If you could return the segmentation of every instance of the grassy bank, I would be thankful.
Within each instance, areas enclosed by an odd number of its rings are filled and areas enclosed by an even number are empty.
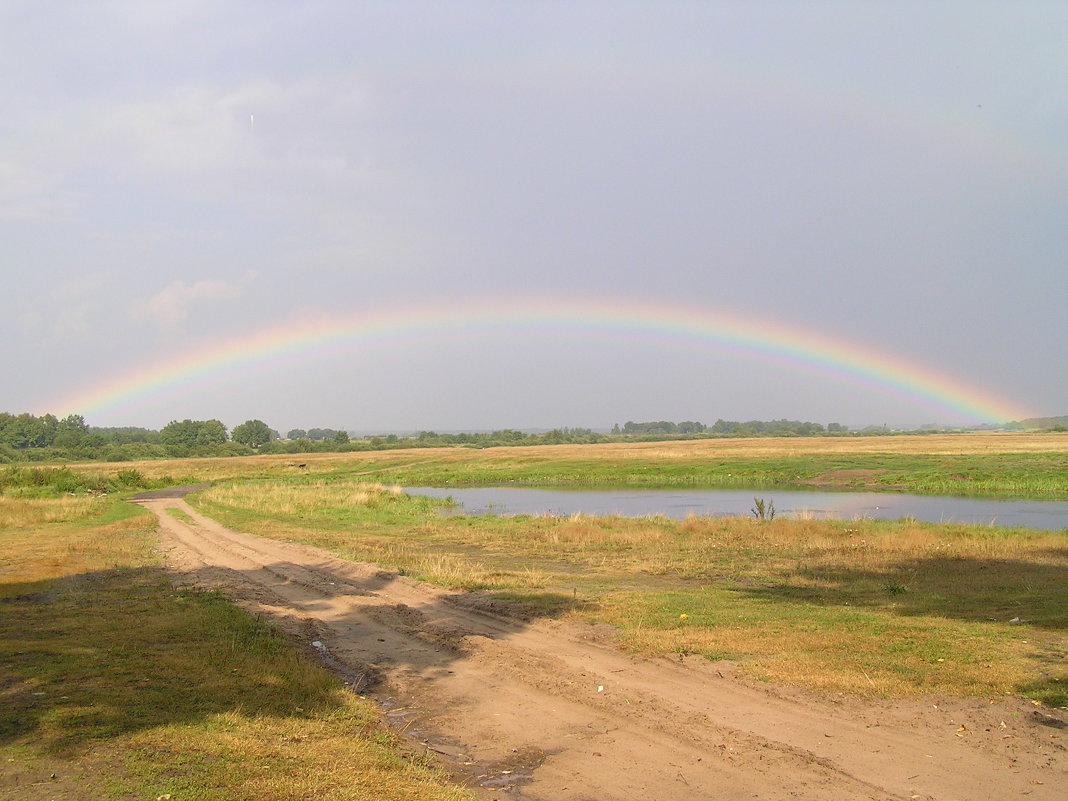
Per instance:
[[[542,454],[504,458],[490,452],[478,452],[462,462],[435,462],[391,466],[382,477],[405,486],[482,486],[692,488],[813,489],[907,492],[916,494],[1053,499],[1068,499],[1068,454],[922,455],[894,454],[773,457],[639,456],[621,460]],[[375,469],[369,464],[354,466],[355,471]]]
[[[450,786],[418,759],[406,757],[372,705],[346,691],[339,681],[290,647],[282,635],[213,594],[175,589],[153,549],[154,518],[136,507],[95,493],[46,498],[0,495],[0,765],[0,797],[16,801],[52,798],[297,799],[467,799],[467,792]]]
[[[414,486],[457,486],[490,485],[597,487],[806,489],[896,491],[927,494],[1068,500],[1068,434],[990,434],[841,438],[763,438],[480,449],[448,448],[337,454],[268,455],[228,459],[206,459],[75,466],[71,470],[111,474],[132,470],[152,480],[179,475],[211,480],[241,477],[368,478],[386,483]]]
[[[439,503],[356,481],[301,479],[222,484],[191,500],[208,514],[231,526],[269,536],[314,544],[351,558],[375,561],[440,585],[489,592],[539,610],[617,625],[624,646],[646,653],[697,653],[736,661],[752,676],[834,691],[895,695],[934,692],[974,695],[1021,694],[1060,706],[1068,703],[1068,538],[1062,533],[903,522],[727,519],[508,518],[444,516]]]

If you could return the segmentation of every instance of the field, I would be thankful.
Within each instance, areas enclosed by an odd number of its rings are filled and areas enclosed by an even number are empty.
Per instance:
[[[539,671],[519,667],[574,652],[576,661],[617,681],[646,665],[689,665],[679,684],[713,665],[720,680],[713,696],[701,681],[685,692],[712,705],[759,706],[790,744],[814,755],[802,768],[773,763],[763,775],[768,799],[788,790],[790,771],[817,770],[823,750],[842,763],[860,757],[831,743],[804,741],[805,721],[769,698],[785,697],[830,720],[846,698],[857,721],[879,709],[888,734],[894,720],[932,751],[918,708],[955,709],[964,732],[1001,714],[982,737],[987,752],[1033,741],[1047,753],[1024,778],[1052,798],[1065,790],[1063,729],[1068,690],[1068,533],[862,520],[469,517],[450,515],[442,502],[404,496],[397,485],[817,486],[1068,499],[1068,435],[981,434],[948,436],[707,441],[471,450],[421,450],[70,466],[77,473],[216,483],[182,501],[155,501],[158,519],[109,497],[57,496],[9,487],[0,498],[0,557],[5,711],[0,719],[0,757],[8,763],[0,789],[18,800],[57,797],[84,780],[103,798],[371,797],[436,798],[466,798],[398,740],[376,709],[314,663],[310,639],[319,636],[377,701],[407,699],[424,713],[404,722],[434,735],[436,754],[453,755],[447,709],[434,709],[424,684],[444,699],[468,669],[484,684],[503,672],[564,703],[569,665]],[[460,745],[484,758],[452,760],[459,777],[515,798],[575,797],[552,784],[567,759],[540,744],[512,761],[472,735]],[[652,689],[635,677],[617,723]],[[238,537],[237,530],[294,544],[273,552]],[[596,632],[596,653],[575,644],[581,631]],[[930,776],[931,787],[954,788],[951,772]],[[618,769],[608,768],[590,788],[611,787]],[[167,542],[171,573],[153,546],[158,536]],[[677,695],[648,697],[648,703],[684,705]],[[396,654],[427,647],[431,649],[396,666]],[[1029,707],[1044,728],[1020,728]],[[309,545],[340,559],[324,574],[324,557]],[[733,778],[740,787],[759,778],[743,771]],[[746,737],[772,736],[749,721]],[[256,614],[235,610],[212,587]],[[343,606],[332,585],[351,586]],[[482,782],[491,763],[501,784]],[[827,797],[854,790],[832,782]],[[395,605],[378,606],[386,588]],[[454,704],[481,704],[470,693]],[[379,637],[364,642],[374,620]]]
[[[337,454],[266,455],[246,458],[129,462],[118,465],[71,465],[71,469],[88,471],[134,469],[151,478],[164,477],[189,482],[238,478],[313,475],[356,477],[411,486],[445,486],[509,484],[530,486],[743,487],[909,491],[921,494],[1068,499],[1068,433],[1031,434],[991,433],[917,436],[719,439],[689,441],[463,449],[407,449]]]

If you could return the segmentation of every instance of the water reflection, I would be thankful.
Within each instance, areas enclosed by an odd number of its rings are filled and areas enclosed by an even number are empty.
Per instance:
[[[528,515],[548,514],[562,516],[578,513],[593,515],[616,515],[632,517],[660,515],[680,520],[692,515],[703,516],[750,515],[756,496],[773,502],[778,516],[846,520],[864,518],[887,519],[912,518],[923,522],[976,524],[1053,530],[1068,529],[1068,501],[1000,500],[886,493],[863,493],[759,490],[558,490],[505,487],[471,488],[438,488],[414,487],[406,490],[409,494],[454,499],[465,514]]]

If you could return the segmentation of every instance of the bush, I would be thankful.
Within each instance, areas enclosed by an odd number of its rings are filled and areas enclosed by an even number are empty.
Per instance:
[[[138,488],[147,486],[148,482],[142,473],[135,469],[128,469],[126,470],[120,470],[117,475],[117,480],[120,485],[131,488]]]
[[[56,470],[51,483],[55,492],[74,494],[86,490],[84,479],[66,468]]]

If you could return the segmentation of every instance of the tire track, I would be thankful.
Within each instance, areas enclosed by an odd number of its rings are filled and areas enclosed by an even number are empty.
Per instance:
[[[588,627],[549,621],[523,624],[473,610],[452,595],[368,565],[340,560],[318,550],[227,530],[174,497],[138,500],[160,517],[160,538],[173,565],[186,579],[219,588],[239,602],[315,634],[321,658],[348,677],[378,677],[372,692],[392,721],[464,770],[489,797],[556,801],[560,799],[702,798],[913,799],[999,799],[1013,795],[1059,800],[1067,790],[1064,747],[1039,728],[1015,725],[1011,743],[1001,739],[1003,729],[980,736],[1006,708],[991,711],[967,701],[924,716],[911,706],[835,704],[745,684],[704,660],[635,659],[616,650]],[[968,718],[968,741],[943,719],[946,713]],[[166,513],[167,508],[180,508],[194,521],[191,526]]]

